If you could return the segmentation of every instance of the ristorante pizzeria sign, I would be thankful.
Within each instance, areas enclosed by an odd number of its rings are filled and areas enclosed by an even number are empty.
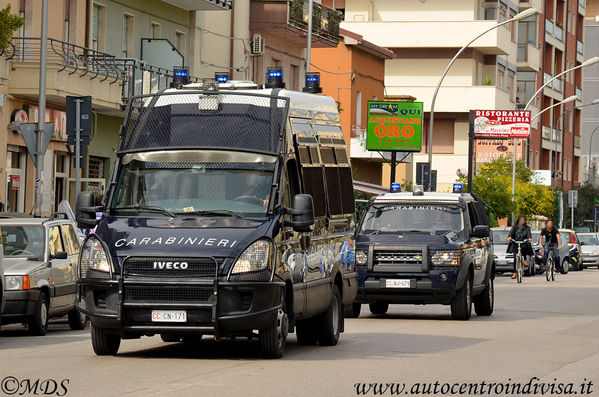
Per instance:
[[[530,137],[530,125],[531,115],[530,111],[508,110],[470,110],[470,117],[471,122],[470,129],[474,138],[479,139],[513,138],[526,139]]]

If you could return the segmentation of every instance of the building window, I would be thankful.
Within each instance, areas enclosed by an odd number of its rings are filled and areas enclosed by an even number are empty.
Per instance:
[[[122,47],[123,45],[122,53],[123,57],[127,58],[128,57],[133,57],[133,44],[134,22],[134,17],[129,14],[124,14],[123,19],[123,28]]]
[[[505,89],[505,75],[506,67],[502,65],[498,65],[497,68],[497,85],[496,83],[497,88]]]
[[[175,46],[179,51],[180,53],[184,55],[185,53],[185,33],[176,30],[175,35]]]
[[[104,51],[105,49],[105,7],[99,4],[94,3],[92,13],[92,49],[98,51]]]
[[[160,38],[160,24],[155,22],[152,22],[151,25],[151,37],[154,38]]]
[[[524,104],[529,101],[536,90],[536,79],[537,75],[536,72],[518,72],[517,77],[517,81],[516,104]],[[533,105],[537,105],[534,102]]]
[[[515,74],[513,71],[509,70],[508,71],[506,83],[506,89],[508,92],[510,97],[510,101],[514,103],[514,94],[515,78]]]
[[[300,80],[299,71],[299,67],[300,66],[291,64],[290,66],[291,68],[291,89],[298,92],[300,83],[299,78]]]

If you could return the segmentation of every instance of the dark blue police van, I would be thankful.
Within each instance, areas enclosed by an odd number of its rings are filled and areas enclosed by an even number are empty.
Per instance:
[[[97,355],[116,355],[122,340],[160,334],[164,342],[196,341],[204,335],[214,335],[215,339],[238,337],[258,338],[263,357],[282,357],[288,332],[296,332],[299,344],[335,345],[343,328],[343,308],[353,302],[357,292],[357,275],[354,265],[354,208],[352,175],[336,102],[329,97],[274,88],[259,88],[251,82],[230,82],[219,85],[198,83],[130,99],[121,132],[116,164],[101,205],[96,205],[92,192],[81,192],[77,199],[77,220],[80,227],[97,229],[84,240],[79,261],[78,308],[90,318],[92,346]],[[96,221],[96,211],[102,211],[102,218]]]

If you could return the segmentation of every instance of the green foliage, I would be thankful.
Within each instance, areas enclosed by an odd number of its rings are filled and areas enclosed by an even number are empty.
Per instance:
[[[4,9],[0,10],[0,50],[4,49],[10,41],[13,36],[13,33],[21,27],[25,23],[24,19],[18,16],[10,13],[11,7],[9,3]]]
[[[599,200],[599,188],[587,182],[578,189],[578,207],[575,209],[574,220],[575,227],[582,227],[584,226],[592,228],[592,223],[585,222],[585,220],[593,220],[593,207],[595,206],[594,201],[595,199]],[[564,226],[569,228],[571,225],[571,210],[568,206],[568,192],[564,190],[563,194],[564,206]]]
[[[505,218],[513,212],[517,215],[522,214],[529,217],[533,215],[550,216],[554,213],[556,202],[555,192],[545,186],[538,184],[533,181],[534,172],[526,166],[523,161],[516,161],[516,178],[515,201],[512,202],[511,192],[512,182],[512,159],[506,156],[502,156],[480,166],[478,172],[473,178],[473,192],[478,193],[485,202],[493,224],[497,218]],[[463,175],[457,180],[463,183],[466,188],[467,176]]]

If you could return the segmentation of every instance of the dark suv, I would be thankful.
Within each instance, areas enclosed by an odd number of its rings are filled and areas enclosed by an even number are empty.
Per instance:
[[[421,191],[414,193],[408,192],[383,194],[370,201],[358,227],[356,241],[356,259],[359,281],[359,289],[356,303],[346,308],[346,317],[358,317],[362,303],[369,303],[372,314],[385,314],[390,303],[401,304],[443,304],[451,306],[452,317],[457,320],[468,320],[471,315],[471,308],[473,301],[477,315],[488,316],[493,312],[494,296],[493,277],[494,258],[489,233],[489,220],[481,199],[474,194],[456,193],[425,193]]]

